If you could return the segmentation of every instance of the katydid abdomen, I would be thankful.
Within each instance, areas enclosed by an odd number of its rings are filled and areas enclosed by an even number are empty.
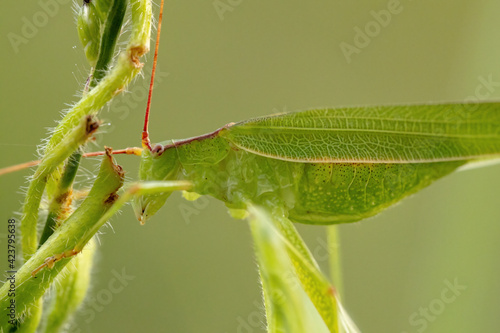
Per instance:
[[[391,205],[427,186],[436,180],[450,173],[465,162],[460,161],[450,162],[411,164],[352,163],[318,164],[304,164],[305,173],[298,186],[295,205],[290,212],[290,219],[296,222],[316,224],[325,224],[353,222],[375,215]]]
[[[289,214],[289,218],[295,222],[318,224],[327,224],[353,222],[372,216],[405,197],[427,186],[435,180],[447,175],[463,164],[463,161],[412,164],[376,163],[313,163],[289,162],[260,156],[238,149],[231,149],[224,159],[212,165],[187,164],[181,161],[183,179],[194,180],[194,191],[200,194],[212,196],[224,202],[230,207],[245,209],[247,201],[262,204],[269,202],[282,205]],[[179,150],[190,149],[190,146],[180,146]]]
[[[291,113],[260,118],[227,126],[210,134],[186,140],[167,143],[144,153],[141,170],[141,178],[146,180],[185,179],[194,183],[193,192],[218,198],[231,208],[245,209],[248,202],[281,206],[293,221],[314,224],[327,224],[353,222],[372,216],[409,195],[418,191],[470,161],[487,158],[497,158],[500,153],[500,112],[497,103],[469,104],[460,104],[326,109]],[[136,206],[139,215],[151,215],[162,206],[168,195],[153,198],[141,198]]]

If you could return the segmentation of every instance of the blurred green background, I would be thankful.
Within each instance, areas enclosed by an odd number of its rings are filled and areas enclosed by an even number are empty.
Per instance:
[[[387,9],[393,1],[244,1],[173,1],[166,2],[157,82],[153,102],[151,132],[153,141],[188,137],[211,131],[226,123],[277,112],[326,106],[441,101],[462,101],[475,96],[483,100],[500,98],[500,1],[401,1],[389,24],[377,25],[372,12]],[[374,219],[341,227],[345,306],[363,332],[497,332],[500,325],[499,200],[500,166],[455,173]],[[223,205],[211,199],[193,203],[182,200],[177,193],[147,226],[139,226],[129,206],[102,231],[91,291],[70,332],[263,332],[264,321],[257,271],[247,223],[230,219]],[[0,24],[1,46],[0,133],[1,167],[34,159],[38,145],[66,107],[76,101],[89,71],[76,32],[71,1],[39,1],[5,1],[2,5]],[[99,150],[104,145],[119,148],[139,145],[147,83],[140,77],[100,115],[106,124],[90,149]],[[0,247],[5,247],[7,219],[19,211],[28,170],[0,177]],[[325,271],[327,267],[324,227],[298,226]],[[342,42],[355,45],[355,26],[363,30],[368,23],[372,37],[347,60],[340,47]],[[139,160],[132,156],[117,157],[130,179],[135,179]],[[78,179],[81,185],[88,184],[98,162],[86,161]],[[449,303],[447,284],[465,285]],[[6,252],[1,250],[0,269],[6,269]],[[152,53],[143,73],[149,78]],[[26,30],[26,22],[36,23],[35,29]],[[12,43],[15,34],[20,44]],[[215,5],[227,10],[218,12]]]

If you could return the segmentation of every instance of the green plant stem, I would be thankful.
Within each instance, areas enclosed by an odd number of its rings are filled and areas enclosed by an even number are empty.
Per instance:
[[[48,258],[55,254],[63,253],[69,249],[82,250],[101,227],[126,203],[135,196],[161,193],[182,190],[188,190],[192,189],[192,183],[185,181],[156,181],[132,184],[124,194],[119,197],[115,193],[124,178],[120,168],[107,161],[112,161],[109,154],[103,162],[98,176],[89,194],[82,204],[67,220],[45,243],[28,262],[23,265],[16,275],[16,283],[19,287],[16,292],[16,307],[30,309],[36,298],[41,297],[54,279],[73,257],[65,258],[55,263],[52,269],[45,269],[35,278],[31,278],[31,273],[35,270]],[[0,290],[0,307],[4,308],[8,305],[9,299],[8,295],[9,287],[6,283]],[[0,317],[0,328],[7,328],[6,318]]]
[[[107,76],[102,79],[98,85],[84,96],[65,116],[57,126],[45,149],[45,155],[42,160],[47,161],[46,156],[53,154],[53,149],[66,149],[59,145],[78,124],[81,119],[87,115],[96,113],[117,94],[124,89],[131,80],[140,72],[142,65],[139,61],[139,57],[149,51],[150,26],[152,13],[150,0],[131,0],[131,35],[126,50],[120,53],[117,63]],[[39,166],[29,187],[25,200],[21,230],[23,237],[23,250],[27,259],[33,254],[37,247],[37,236],[36,227],[40,202],[45,188],[47,178],[65,159],[60,160],[53,160],[51,165]]]
[[[119,198],[116,194],[116,190],[120,187],[123,180],[123,175],[120,168],[111,163],[111,156],[109,152],[102,164],[99,174],[88,196],[81,205],[65,222],[21,268],[16,275],[16,285],[20,287],[16,291],[16,308],[30,309],[37,298],[42,296],[51,283],[72,257],[62,259],[56,263],[52,269],[45,269],[35,278],[31,278],[31,273],[39,267],[46,259],[56,254],[63,253],[69,249],[82,250],[100,228],[126,203],[135,196],[156,194],[181,190],[192,190],[192,183],[187,181],[155,181],[132,184]],[[10,300],[8,296],[10,283],[6,283],[0,289],[0,307],[6,308]],[[1,316],[0,321],[0,328],[8,327],[5,316]]]
[[[121,31],[123,22],[127,7],[128,0],[112,0],[112,6],[108,12],[108,13],[101,41],[98,58],[90,86],[91,89],[94,88],[105,75],[109,68],[110,63],[114,53],[115,46]]]
[[[16,320],[14,325],[10,326],[9,333],[13,332],[18,333],[35,333],[41,319],[43,311],[43,299],[40,298],[37,302],[37,304],[31,308],[29,315],[22,316],[24,317]]]
[[[48,257],[74,251],[81,251],[98,229],[94,227],[97,222],[101,226],[106,222],[101,219],[117,199],[116,191],[122,186],[124,177],[122,169],[113,163],[111,155],[109,153],[103,160],[99,173],[89,194],[80,206],[67,220],[18,271],[15,276],[16,293],[15,304],[18,316],[25,312],[30,311],[32,307],[43,295],[54,279],[73,257],[65,257],[54,263],[53,269],[45,268],[35,278],[31,274],[44,264]],[[10,303],[9,291],[10,283],[6,283],[0,289],[0,308],[6,309]],[[8,326],[8,316],[0,316],[0,326],[6,333]],[[89,230],[93,230],[95,232],[90,235]]]
[[[91,82],[86,85],[83,95],[87,94],[88,90],[95,87],[104,76],[108,70],[115,50],[116,43],[119,37],[127,7],[128,0],[113,0],[111,9],[107,11],[107,18],[104,25],[99,52],[97,64],[93,71],[94,74],[90,76]],[[61,177],[60,181],[55,184],[50,184],[47,188],[47,196],[50,202],[47,218],[42,235],[39,242],[40,247],[53,232],[57,225],[57,221],[64,217],[60,216],[61,208],[70,200],[69,196],[72,184],[78,168],[81,157],[81,152],[77,151],[70,157]],[[56,170],[53,175],[60,174],[60,170]],[[56,176],[54,179],[60,178]]]
[[[45,186],[50,175],[57,167],[61,163],[77,149],[86,142],[91,135],[98,129],[98,123],[91,116],[87,116],[80,120],[80,125],[78,126],[64,138],[60,145],[51,150],[45,155],[37,169],[30,183],[26,196],[26,201],[20,228],[22,237],[22,249],[25,260],[29,259],[37,249],[37,233],[36,226],[38,218],[38,210]]]
[[[125,89],[129,82],[140,72],[142,65],[139,60],[140,57],[149,51],[150,28],[151,14],[151,4],[149,0],[133,0],[130,2],[131,14],[131,27],[132,31],[127,48],[118,55],[117,63],[99,83],[96,87],[87,93],[64,117],[55,129],[53,134],[47,145],[46,150],[48,151],[58,144],[62,139],[77,123],[79,118],[88,114],[95,114],[108,102],[115,96]]]
[[[149,44],[152,12],[150,0],[130,0],[131,16],[131,34],[126,49],[119,54],[115,65],[111,70],[106,71],[106,75],[103,79],[99,80],[99,84],[90,91],[86,91],[83,95],[81,100],[69,111],[59,123],[46,147],[46,151],[48,151],[58,144],[67,133],[75,124],[78,117],[88,114],[96,114],[115,96],[125,89],[132,79],[140,72],[142,65],[139,60],[140,57],[149,51]],[[58,186],[50,183],[49,183],[49,189]]]
[[[342,264],[340,252],[340,237],[338,227],[337,225],[327,226],[327,238],[329,258],[330,270],[332,281],[337,293],[337,296],[341,301],[343,294]]]
[[[73,259],[71,265],[66,265],[63,271],[56,278],[54,282],[57,286],[51,295],[51,302],[45,307],[46,317],[45,327],[43,332],[48,333],[59,332],[70,317],[77,309],[83,301],[85,297],[90,284],[90,277],[93,261],[93,257],[97,247],[95,239],[91,238],[84,251]]]
[[[69,201],[71,201],[71,197],[72,185],[77,172],[82,155],[81,151],[77,149],[69,158],[67,162],[55,193],[49,206],[47,218],[44,229],[40,238],[39,245],[40,246],[51,236],[57,225],[57,221],[61,218],[65,218],[64,216],[60,216],[63,206],[67,206]]]

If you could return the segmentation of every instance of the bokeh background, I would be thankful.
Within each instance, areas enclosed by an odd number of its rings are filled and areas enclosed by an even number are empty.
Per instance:
[[[402,0],[390,22],[377,31],[372,11],[386,10],[395,1],[279,1],[247,0],[193,1],[167,0],[150,129],[153,141],[189,137],[213,130],[228,122],[278,112],[326,106],[443,101],[462,101],[473,98],[494,99],[500,98],[500,1]],[[340,226],[346,307],[363,332],[497,332],[500,325],[500,264],[497,256],[500,251],[500,166],[455,173],[375,218],[363,222]],[[247,223],[231,219],[222,204],[210,199],[194,203],[185,201],[176,193],[159,214],[145,226],[139,226],[129,206],[102,233],[89,296],[70,332],[263,332],[263,311],[252,244]],[[89,71],[76,32],[72,3],[66,0],[5,1],[0,12],[0,125],[0,167],[32,160],[40,143],[65,108],[76,101]],[[100,114],[106,125],[88,149],[99,150],[104,145],[119,148],[139,145],[147,83],[141,77]],[[5,247],[7,219],[19,211],[28,170],[0,177],[0,247]],[[324,227],[298,226],[323,268],[327,270]],[[347,59],[340,47],[342,42],[355,45],[356,26],[363,30],[368,23],[374,36]],[[136,178],[139,159],[132,156],[117,157],[131,180]],[[86,161],[78,179],[81,186],[89,183],[99,160]],[[443,303],[442,292],[455,282],[464,287],[453,302]],[[0,270],[6,267],[6,253],[0,250]],[[144,76],[149,78],[152,55],[148,56]],[[14,35],[24,39],[21,44],[11,43]],[[26,22],[36,23],[34,30],[26,30]],[[427,317],[418,311],[431,307]],[[124,272],[128,278],[115,279]]]

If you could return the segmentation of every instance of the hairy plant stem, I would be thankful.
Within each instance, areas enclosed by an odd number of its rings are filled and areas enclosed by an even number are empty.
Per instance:
[[[49,176],[77,147],[66,151],[70,154],[65,154],[64,158],[59,158],[63,155],[58,155],[58,159],[52,159],[49,164],[48,156],[54,155],[53,151],[65,149],[61,145],[70,132],[76,127],[83,117],[97,113],[104,105],[125,88],[130,81],[139,73],[142,67],[139,58],[149,51],[150,28],[152,8],[150,0],[132,0],[130,4],[131,10],[131,35],[126,49],[119,54],[116,64],[100,82],[97,86],[85,95],[64,117],[55,129],[53,134],[45,148],[44,156],[30,184],[25,200],[21,225],[23,251],[27,260],[37,249],[37,232],[36,227],[40,202]]]
[[[78,168],[82,154],[80,151],[75,151],[69,159],[63,172],[61,166],[54,173],[54,185],[49,179],[49,186],[47,187],[46,196],[50,202],[46,222],[38,245],[41,246],[52,233],[57,226],[58,221],[63,221],[68,215],[61,215],[61,212],[66,211],[72,200],[71,195],[72,184]],[[106,12],[107,16],[101,38],[97,63],[85,86],[82,97],[86,95],[90,89],[94,88],[104,76],[108,70],[115,50],[116,43],[120,34],[127,7],[128,0],[113,0],[110,9]]]
[[[25,260],[28,260],[36,250],[38,242],[36,231],[36,225],[38,218],[38,211],[42,195],[49,176],[57,167],[61,163],[83,144],[87,141],[90,136],[97,130],[98,124],[92,116],[86,116],[80,120],[80,124],[69,133],[60,144],[49,151],[45,155],[37,169],[30,183],[26,197],[26,203],[24,209],[24,213],[20,228],[22,236],[22,247]]]
[[[116,65],[108,71],[110,61],[121,27],[128,0],[116,0],[112,3],[122,10],[112,12],[108,15],[114,18],[109,20],[108,38],[103,41],[103,52],[99,65],[98,78],[93,81],[97,84],[91,92],[85,92],[80,100],[64,117],[58,125],[45,148],[41,161],[30,183],[25,199],[20,229],[22,236],[22,248],[26,264],[21,269],[25,274],[34,267],[27,264],[37,250],[37,223],[41,199],[46,189],[48,199],[54,203],[41,240],[42,244],[50,237],[57,212],[64,204],[55,201],[65,187],[70,190],[72,180],[70,176],[72,170],[67,175],[62,175],[61,165],[67,157],[82,145],[91,133],[87,133],[84,139],[75,137],[73,133],[77,129],[82,118],[95,114],[116,95],[123,90],[140,71],[142,67],[139,58],[149,51],[150,30],[152,13],[151,0],[130,0],[131,14],[131,33],[127,47],[118,55]],[[28,292],[23,294],[22,290],[18,290],[16,295],[25,301],[24,305],[17,303],[18,315],[29,313],[29,317],[24,318],[24,322],[16,326],[18,331],[29,332],[34,332],[41,318],[42,308],[41,298],[34,297]],[[43,253],[38,259],[56,254],[57,248],[51,248]],[[2,309],[8,300],[6,294],[0,293]],[[21,270],[16,276],[16,285],[19,285]],[[40,297],[47,288],[38,288]],[[66,176],[70,177],[60,183],[59,179]],[[4,322],[6,318],[2,317],[1,326],[5,328]],[[78,162],[70,168],[76,171]],[[51,272],[56,276],[60,270],[55,270]],[[50,284],[53,278],[49,278],[45,286]],[[31,299],[32,303],[26,302],[27,297]],[[7,288],[7,282],[1,289]],[[76,272],[75,275],[83,275]]]
[[[58,186],[49,205],[46,223],[39,242],[39,246],[43,245],[53,232],[57,226],[58,221],[63,220],[69,216],[72,197],[72,185],[78,169],[82,154],[80,150],[76,150],[68,159],[61,178],[58,184]]]
[[[30,311],[43,295],[54,279],[75,254],[83,250],[85,246],[99,228],[95,228],[96,223],[100,226],[106,222],[101,219],[118,198],[116,193],[123,183],[124,176],[121,168],[113,163],[111,155],[107,154],[103,159],[99,173],[89,194],[77,210],[69,217],[64,225],[57,229],[54,233],[42,246],[18,271],[15,276],[16,291],[15,306],[19,317],[23,312]],[[9,306],[10,300],[9,293],[10,283],[6,283],[0,289],[0,308],[5,309]],[[8,322],[9,317],[5,315],[0,317],[0,328],[7,332]],[[36,278],[31,275],[49,262],[48,267],[42,270]]]
[[[56,277],[53,285],[57,286],[51,293],[51,298],[44,308],[45,325],[43,333],[61,332],[68,319],[77,309],[84,300],[90,285],[91,272],[94,254],[97,248],[96,242],[93,237],[83,251],[73,259],[70,264],[65,266],[61,273]]]

